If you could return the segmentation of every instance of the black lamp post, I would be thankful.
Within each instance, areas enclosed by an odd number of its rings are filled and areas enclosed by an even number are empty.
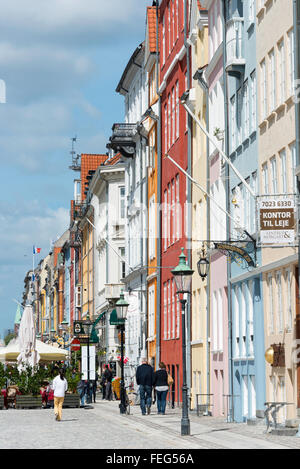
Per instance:
[[[93,325],[93,323],[90,319],[89,313],[87,313],[86,318],[82,323],[82,325],[84,329],[84,331],[87,336],[87,379],[88,399],[88,405],[91,401],[90,390],[90,351],[89,347],[90,343],[90,336]]]
[[[182,386],[182,407],[181,430],[181,435],[190,435],[190,422],[188,414],[188,402],[187,387],[186,364],[186,318],[185,320],[186,299],[182,298],[181,297],[180,301],[182,308],[182,367],[183,371]],[[182,248],[182,252],[179,258],[179,264],[171,271],[174,276],[176,284],[177,291],[176,295],[185,294],[190,294],[192,276],[194,272],[186,263],[186,257],[184,254],[184,248]]]
[[[125,320],[126,320],[129,303],[125,300],[123,290],[121,290],[120,299],[116,303],[116,310],[117,314],[118,322],[120,326],[121,336],[121,379],[120,386],[121,384],[120,393],[120,403],[119,407],[120,409],[120,413],[123,414],[126,412],[125,397],[124,374],[124,340]]]

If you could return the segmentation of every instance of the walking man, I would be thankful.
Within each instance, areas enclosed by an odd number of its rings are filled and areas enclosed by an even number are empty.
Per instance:
[[[140,400],[140,404],[142,415],[146,415],[146,406],[147,408],[147,414],[149,415],[151,411],[152,397],[152,390],[154,375],[154,371],[152,367],[148,363],[147,358],[143,358],[141,365],[137,367],[136,374],[136,381],[139,386]]]
[[[112,384],[111,384],[113,377],[113,375],[108,365],[105,365],[104,377],[106,382],[106,394],[105,396],[106,400],[112,400]]]
[[[52,386],[53,386],[54,396],[54,407],[55,419],[60,422],[62,415],[62,408],[64,400],[65,393],[68,389],[68,385],[67,381],[64,376],[64,371],[65,370],[61,369],[59,371],[59,375],[54,378]]]

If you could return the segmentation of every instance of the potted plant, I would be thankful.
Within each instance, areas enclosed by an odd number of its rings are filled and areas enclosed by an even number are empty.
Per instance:
[[[224,138],[224,130],[219,129],[221,128],[216,127],[214,130],[214,136],[219,140],[223,140]]]
[[[38,367],[26,366],[24,370],[19,374],[18,385],[19,390],[21,394],[16,396],[16,408],[41,408],[42,404],[42,397],[40,393],[40,389],[41,385],[40,376],[38,371]]]
[[[70,368],[67,368],[65,372],[65,378],[67,379],[68,385],[68,391],[65,395],[64,404],[63,402],[63,407],[80,407],[80,397],[77,391],[77,387],[79,382],[81,379],[81,374],[74,369]]]

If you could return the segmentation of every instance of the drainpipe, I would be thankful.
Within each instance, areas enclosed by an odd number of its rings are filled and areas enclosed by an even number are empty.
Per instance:
[[[300,5],[297,0],[293,0],[294,32],[294,45],[295,79],[295,94],[297,89],[300,84]],[[300,107],[299,98],[296,93],[294,103],[295,103],[296,143],[296,166],[299,167],[300,163]],[[296,309],[296,339],[300,339],[299,309],[300,297],[299,299],[300,289],[300,247],[298,247],[298,288],[296,300],[296,305],[299,305]],[[297,407],[298,413],[300,406],[300,396],[298,391],[300,386],[300,370],[298,364],[297,369]],[[298,173],[297,186],[297,192],[299,197],[300,187],[300,176]],[[298,215],[299,217],[300,208],[298,204]],[[299,241],[300,244],[300,238]]]
[[[228,349],[229,371],[229,392],[232,396],[231,401],[231,412],[228,408],[232,421],[234,421],[234,400],[233,393],[234,395],[233,381],[232,336],[232,309],[231,286],[230,282],[231,274],[231,263],[227,261],[227,288],[228,310]],[[223,66],[224,88],[224,106],[225,128],[225,145],[226,149],[225,153],[229,156],[229,138],[228,93],[228,83],[226,69],[226,62],[227,58],[226,49],[226,19],[227,15],[226,6],[226,0],[223,0]],[[226,209],[229,214],[230,212],[230,172],[229,165],[227,162],[225,171],[226,183]],[[227,217],[226,230],[226,238],[230,240],[230,219]],[[230,407],[230,400],[228,406]]]
[[[157,0],[156,5],[156,92],[158,96],[158,121],[156,126],[157,132],[157,169],[156,173],[157,181],[157,203],[156,207],[159,208],[156,210],[157,222],[156,254],[157,266],[161,266],[161,237],[162,227],[160,206],[161,208],[161,134],[161,97],[159,93],[159,20],[158,22],[159,14],[159,0]],[[160,330],[161,294],[161,268],[157,268],[156,300],[156,361],[155,366],[158,370],[160,359]]]
[[[187,347],[186,349],[187,383],[188,389],[191,389],[191,317],[191,300],[189,296],[186,311],[186,343]],[[187,237],[188,243],[187,250],[188,264],[191,265],[192,263],[191,228],[192,230],[191,215],[192,193],[191,183],[190,179],[186,179],[187,189]],[[184,44],[186,49],[187,71],[187,89],[189,90],[191,86],[190,67],[190,46],[187,39],[188,33],[188,3],[186,0],[184,3]],[[191,175],[192,165],[192,130],[191,132],[192,125],[192,119],[189,113],[188,116],[188,140],[187,157],[188,161],[187,168],[187,173]]]
[[[206,362],[207,384],[207,395],[211,394],[210,393],[210,330],[210,274],[208,274],[207,279],[207,287],[206,294],[207,292],[206,325]],[[198,79],[199,83],[205,94],[206,106],[206,127],[208,133],[209,131],[209,88],[206,82],[203,77],[204,69],[200,69],[194,74],[194,79]],[[206,190],[207,194],[210,194],[210,173],[209,150],[209,139],[210,138],[206,137],[206,153],[207,157],[206,166]],[[206,212],[207,226],[207,233],[206,238],[209,242],[210,238],[210,199],[211,198],[207,197],[207,208]]]

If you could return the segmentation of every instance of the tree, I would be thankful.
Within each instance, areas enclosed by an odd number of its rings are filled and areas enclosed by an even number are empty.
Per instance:
[[[18,336],[14,333],[11,332],[9,333],[5,336],[4,341],[5,346],[7,346],[9,342],[13,339],[17,337]]]

